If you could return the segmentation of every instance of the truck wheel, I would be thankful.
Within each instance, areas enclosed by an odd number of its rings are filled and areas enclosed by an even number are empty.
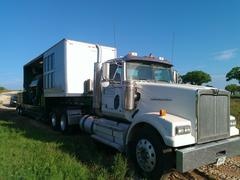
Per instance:
[[[159,179],[165,170],[170,169],[168,159],[169,156],[164,153],[165,149],[167,149],[167,148],[158,132],[151,128],[145,128],[141,130],[134,136],[133,142],[132,140],[129,150],[130,156],[134,163],[138,172],[144,176],[151,179]]]
[[[17,110],[18,115],[23,116],[23,108],[22,107],[18,107]]]
[[[17,107],[16,110],[17,114],[20,115],[19,112],[19,108],[21,107]]]
[[[67,117],[65,113],[64,112],[61,116],[60,121],[60,129],[62,133],[66,133],[68,130],[68,122]]]
[[[50,115],[50,120],[51,126],[54,130],[58,130],[59,126],[59,122],[57,116],[58,115],[54,112],[53,111]]]

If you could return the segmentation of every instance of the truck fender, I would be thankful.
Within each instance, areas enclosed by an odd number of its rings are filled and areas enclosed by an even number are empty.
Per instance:
[[[133,122],[129,128],[126,138],[126,145],[127,145],[133,136],[136,129],[137,128],[141,127],[142,128],[145,126],[149,126],[156,130],[162,138],[163,142],[168,146],[173,147],[177,147],[189,145],[196,143],[195,138],[191,133],[182,135],[175,135],[175,130],[177,126],[183,126],[187,125],[191,126],[191,122],[188,120],[177,116],[171,115],[169,114],[164,117],[160,116],[156,113],[148,113],[144,114],[140,114],[135,116]]]
[[[171,136],[171,124],[166,121],[160,117],[154,114],[142,114],[133,118],[135,119],[129,128],[127,133],[126,140],[126,146],[131,139],[133,135],[136,128],[140,127],[149,126],[156,130],[159,133],[163,140],[166,145],[170,145],[171,144],[167,142],[169,141],[164,137],[167,136]]]

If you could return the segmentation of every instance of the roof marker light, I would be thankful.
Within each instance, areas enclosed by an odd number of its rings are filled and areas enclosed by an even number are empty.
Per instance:
[[[130,52],[129,51],[128,56],[138,56],[137,52]]]
[[[159,60],[164,61],[166,59],[163,57],[159,57]]]

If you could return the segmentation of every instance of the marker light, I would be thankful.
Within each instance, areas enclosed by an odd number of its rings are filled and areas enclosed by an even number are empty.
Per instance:
[[[137,52],[130,52],[129,51],[128,56],[138,56]]]
[[[163,57],[159,57],[159,60],[164,61],[166,59]]]
[[[166,116],[167,112],[165,109],[160,109],[159,114],[161,116]]]

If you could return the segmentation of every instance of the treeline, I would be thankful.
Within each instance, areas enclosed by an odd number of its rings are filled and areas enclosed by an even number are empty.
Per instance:
[[[231,69],[226,75],[226,80],[229,81],[234,79],[238,81],[239,85],[240,83],[240,67],[235,67]],[[225,89],[230,92],[231,92],[232,95],[236,95],[234,94],[239,93],[240,95],[240,86],[236,84],[230,84],[226,86]]]
[[[211,77],[209,74],[202,71],[193,71],[186,73],[187,74],[181,76],[183,83],[189,83],[195,85],[202,85],[203,83],[207,83],[211,81]],[[240,85],[240,67],[233,67],[226,75],[226,81],[235,80],[237,80]],[[240,86],[236,84],[230,84],[225,87],[225,89],[228,91],[233,95],[234,95],[237,93],[239,93],[240,95]]]
[[[6,88],[1,86],[0,85],[0,89],[1,91],[6,90]]]
[[[236,84],[230,84],[225,87],[225,89],[231,93],[231,95],[236,95],[237,93],[240,94],[240,86],[239,86]]]

